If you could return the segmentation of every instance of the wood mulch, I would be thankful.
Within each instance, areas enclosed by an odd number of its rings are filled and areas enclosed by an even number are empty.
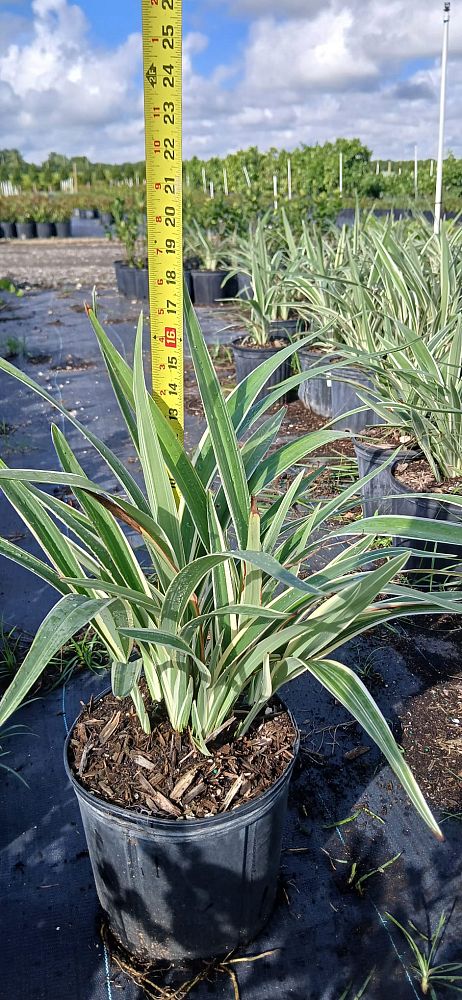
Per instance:
[[[415,442],[408,435],[404,435],[398,428],[390,427],[386,425],[376,425],[376,426],[365,428],[357,437],[362,443],[380,448],[384,448],[395,449],[399,447],[408,450],[412,450],[415,446]]]
[[[458,477],[439,481],[436,480],[428,463],[424,458],[410,462],[402,462],[397,465],[394,470],[394,476],[401,483],[416,492],[453,493],[460,493],[462,489],[462,477]]]
[[[208,746],[211,756],[206,757],[196,748],[188,731],[178,735],[164,716],[158,715],[143,683],[143,695],[152,725],[152,735],[146,735],[142,729],[130,698],[119,700],[110,694],[85,706],[72,734],[69,746],[69,761],[78,781],[87,789],[107,801],[145,815],[176,819],[201,818],[233,810],[259,796],[276,782],[293,759],[293,749],[296,736],[290,717],[277,701],[258,718],[244,737],[232,740],[233,732],[237,724],[236,717]]]

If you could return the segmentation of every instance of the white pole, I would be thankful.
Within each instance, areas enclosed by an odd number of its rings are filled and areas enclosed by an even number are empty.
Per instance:
[[[341,151],[339,154],[339,191],[341,195],[343,192],[343,154]]]
[[[244,164],[243,169],[243,170],[247,184],[247,185],[250,189],[251,185],[251,182],[249,174],[246,166]]]
[[[376,165],[376,174],[377,176],[380,172],[380,162],[381,161],[377,160]]]
[[[388,176],[390,176],[392,172],[391,163],[390,159],[388,162]]]
[[[214,185],[213,181],[210,181],[209,187],[210,189],[210,198],[213,199],[214,199]]]
[[[223,176],[224,192],[226,196],[227,196],[229,192],[228,189],[228,184],[227,171],[225,167],[223,169]]]
[[[440,107],[439,132],[435,199],[434,230],[435,234],[439,234],[441,226],[442,202],[443,160],[444,150],[445,113],[446,105],[446,90],[448,47],[449,19],[450,19],[450,4],[449,0],[445,0],[443,10],[443,40],[441,74]]]
[[[288,157],[287,166],[287,182],[288,196],[288,200],[292,200],[292,186],[291,165],[291,161]]]
[[[418,149],[416,144],[414,147],[414,191],[416,200],[418,196]]]
[[[277,176],[275,173],[273,176],[273,186],[274,206],[274,210],[277,211],[278,207],[278,191]]]
[[[207,191],[207,187],[206,174],[205,167],[202,167],[202,172],[203,188],[205,194]]]

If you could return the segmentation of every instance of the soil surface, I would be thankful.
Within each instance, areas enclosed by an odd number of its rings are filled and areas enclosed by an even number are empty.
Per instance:
[[[450,677],[409,700],[401,717],[402,731],[400,742],[405,751],[406,758],[422,790],[431,803],[452,813],[456,810],[462,814],[462,673],[454,677]]]
[[[69,759],[77,778],[86,788],[108,801],[140,813],[176,819],[205,817],[235,809],[259,796],[280,777],[292,760],[296,734],[288,714],[275,704],[259,717],[242,738],[233,739],[236,726],[245,713],[237,713],[226,727],[208,746],[211,756],[207,757],[197,749],[189,733],[177,734],[167,720],[159,716],[143,685],[143,694],[153,731],[147,736],[142,729],[130,698],[118,700],[111,693],[95,703],[89,702],[77,723],[70,744]]]
[[[92,285],[97,274],[98,287],[111,287],[115,284],[114,261],[123,257],[123,249],[118,241],[111,241],[99,238],[84,238],[77,240],[69,239],[23,240],[0,241],[0,276],[9,278],[17,285],[24,287],[61,288],[72,286],[76,287]]]
[[[436,480],[428,463],[424,458],[410,462],[400,462],[394,469],[394,477],[401,483],[416,492],[455,493],[460,493],[462,488],[462,477],[458,477],[450,479]]]
[[[396,428],[388,427],[381,425],[364,429],[358,436],[358,440],[362,443],[368,445],[370,444],[379,448],[389,448],[394,449],[400,447],[408,450],[412,450],[413,446],[412,440],[409,436],[405,435]]]

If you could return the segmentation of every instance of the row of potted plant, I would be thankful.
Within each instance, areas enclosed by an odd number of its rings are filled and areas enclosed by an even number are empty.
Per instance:
[[[0,225],[1,235],[5,238],[18,238],[22,239],[59,237],[67,239],[70,235],[70,219],[72,214],[67,198],[40,196],[5,197],[0,200]]]
[[[366,519],[332,528],[332,518],[349,507],[357,490],[373,477],[373,473],[327,502],[310,502],[311,476],[301,471],[281,494],[263,508],[258,497],[295,463],[345,433],[327,428],[274,448],[282,413],[268,413],[288,388],[283,382],[260,398],[260,393],[281,362],[296,353],[296,342],[280,348],[224,397],[193,308],[185,291],[186,328],[207,426],[194,457],[188,456],[145,384],[140,316],[132,369],[99,324],[95,302],[88,312],[142,475],[141,484],[107,445],[51,392],[1,358],[0,369],[60,414],[51,431],[60,471],[9,468],[0,461],[0,486],[38,542],[44,558],[31,555],[9,538],[0,539],[0,552],[45,580],[57,591],[58,601],[39,629],[21,666],[0,702],[0,726],[11,717],[58,649],[80,628],[92,623],[112,662],[111,690],[85,709],[66,740],[65,766],[79,801],[98,894],[115,937],[136,957],[178,959],[224,954],[255,937],[268,918],[274,900],[287,789],[298,745],[298,730],[278,694],[283,685],[307,672],[348,710],[380,748],[421,817],[439,840],[443,836],[384,718],[358,674],[342,662],[341,645],[375,625],[410,615],[462,611],[460,592],[427,592],[408,586],[405,576],[409,552],[401,543],[385,550],[376,544],[377,533],[458,544],[459,527],[407,516]],[[63,419],[83,436],[106,471],[98,484],[87,477],[62,429]],[[342,537],[348,541],[318,568],[313,568],[312,557]],[[229,755],[236,760],[250,733],[255,763],[244,750],[241,772],[226,766]],[[72,490],[72,507],[47,489],[51,484]],[[272,774],[264,788],[258,783],[263,757]],[[293,375],[288,383],[312,380],[312,370]]]

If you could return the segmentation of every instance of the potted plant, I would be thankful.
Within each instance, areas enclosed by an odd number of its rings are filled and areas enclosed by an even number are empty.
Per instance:
[[[365,474],[388,454],[380,445],[391,434],[400,450],[394,453],[394,461],[382,475],[377,487],[388,500],[387,508],[400,515],[440,520],[460,520],[459,505],[450,503],[451,494],[459,492],[462,475],[462,323],[460,317],[452,320],[425,343],[411,330],[403,326],[400,332],[398,350],[395,336],[392,343],[385,342],[383,357],[370,359],[374,374],[374,387],[362,396],[365,402],[373,408],[384,424],[379,437],[372,445],[362,441],[355,444],[361,473]],[[442,545],[438,550],[440,555],[448,551],[462,560],[462,546],[451,545],[450,551]],[[439,559],[435,565],[444,568],[448,561]],[[368,507],[369,514],[374,500],[373,494]],[[377,508],[384,511],[382,503]],[[420,566],[418,558],[414,565]]]
[[[363,221],[357,208],[353,228],[344,227],[339,234],[327,233],[323,239],[304,224],[301,244],[303,252],[299,274],[295,276],[295,285],[303,294],[313,329],[317,331],[316,347],[319,354],[304,350],[300,356],[301,366],[308,368],[340,353],[350,352],[352,365],[325,381],[311,380],[299,389],[310,407],[322,415],[336,420],[336,426],[358,431],[378,418],[363,405],[361,391],[372,386],[368,356],[379,353],[385,340],[389,344],[397,339],[401,325],[411,329],[426,342],[444,322],[457,315],[460,299],[459,287],[462,276],[457,231],[443,229],[440,239],[434,236],[426,220],[377,221],[369,214]],[[363,354],[361,360],[357,356],[358,350]]]
[[[17,237],[21,239],[30,239],[36,237],[36,225],[34,220],[33,207],[33,203],[31,199],[22,196],[15,199],[16,225],[16,229]]]
[[[16,206],[15,199],[10,196],[6,196],[1,198],[0,199],[0,233],[4,238],[9,239],[16,237]]]
[[[186,256],[191,258],[200,265],[189,269],[192,285],[193,300],[196,304],[207,305],[212,305],[233,295],[236,289],[235,283],[229,274],[229,270],[223,266],[227,261],[226,243],[224,237],[218,232],[201,226],[196,219],[192,219],[190,223],[186,223],[184,229],[184,251]]]
[[[125,260],[114,261],[117,287],[120,293],[131,298],[148,299],[149,291],[144,208],[145,204],[144,194],[140,193],[133,201],[128,202],[123,198],[119,196],[112,201],[112,213],[114,220],[114,225],[107,233],[109,239],[117,239],[122,243],[125,253]]]
[[[50,206],[50,218],[54,225],[56,236],[62,239],[67,239],[71,237],[71,221],[72,209],[68,200],[69,196],[55,197]]]
[[[401,615],[460,608],[455,597],[418,594],[393,582],[406,563],[406,552],[374,550],[372,538],[353,542],[318,572],[310,570],[306,560],[317,547],[331,515],[352,498],[356,486],[294,521],[288,516],[292,505],[307,494],[302,472],[261,516],[257,495],[302,456],[339,435],[322,430],[272,451],[282,416],[261,419],[272,400],[254,401],[278,361],[273,356],[224,398],[193,309],[186,296],[187,333],[208,426],[195,458],[191,460],[145,386],[140,317],[132,371],[98,323],[95,305],[88,312],[122,413],[141,464],[144,480],[143,490],[114,453],[43,387],[3,359],[0,368],[49,402],[92,445],[117,488],[114,492],[88,480],[60,427],[52,426],[53,440],[62,472],[0,468],[0,487],[38,540],[47,561],[34,557],[8,539],[0,540],[0,553],[34,572],[57,590],[61,598],[39,628],[28,654],[0,702],[0,726],[10,717],[60,646],[78,629],[91,622],[107,649],[112,665],[111,690],[82,711],[66,742],[65,763],[80,806],[98,893],[115,937],[140,958],[181,958],[226,953],[255,936],[269,916],[274,898],[285,801],[298,740],[295,724],[277,694],[282,685],[307,671],[317,678],[366,730],[383,752],[422,818],[439,839],[443,837],[384,719],[357,673],[331,657],[342,643],[376,624]],[[72,489],[77,505],[72,507],[33,484],[65,484]],[[177,504],[170,477],[174,478],[182,500]],[[135,545],[123,529],[128,527],[139,542]],[[379,557],[378,567],[362,571]]]
[[[235,243],[233,251],[235,266],[231,273],[248,276],[251,293],[240,297],[236,301],[238,318],[244,327],[245,333],[234,340],[232,345],[238,383],[275,351],[280,351],[298,331],[306,330],[306,323],[298,311],[297,293],[293,284],[293,275],[298,266],[297,260],[291,260],[283,248],[278,246],[278,235],[269,227],[269,214],[265,213],[249,230],[248,239]],[[288,357],[275,371],[265,387],[266,391],[274,385],[285,380],[290,376],[292,359]]]
[[[32,202],[31,212],[36,226],[36,233],[38,238],[45,239],[51,238],[54,234],[54,226],[51,220],[51,205],[49,196],[35,196]]]

